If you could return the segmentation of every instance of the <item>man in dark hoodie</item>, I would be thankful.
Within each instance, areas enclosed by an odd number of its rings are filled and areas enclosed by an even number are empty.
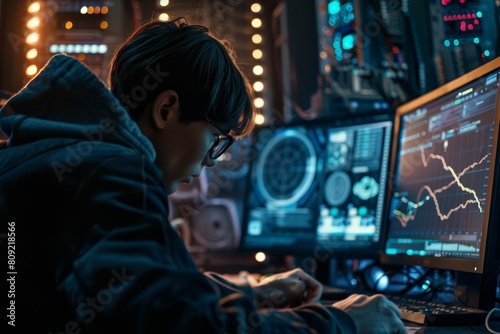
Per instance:
[[[199,272],[181,240],[168,221],[168,195],[176,190],[180,183],[188,183],[199,174],[204,166],[214,166],[218,157],[239,137],[251,132],[254,114],[249,84],[236,65],[231,52],[223,43],[211,36],[206,28],[176,20],[171,22],[151,21],[132,34],[117,51],[112,62],[109,78],[111,92],[82,64],[73,58],[62,55],[54,56],[36,77],[6,103],[0,113],[0,127],[9,139],[0,151],[0,221],[12,247],[8,260],[10,285],[16,293],[9,297],[8,324],[19,333],[394,333],[405,332],[397,307],[382,296],[353,296],[330,307],[320,306],[321,285],[300,269],[276,275],[255,286],[237,286],[214,274],[208,275]]]

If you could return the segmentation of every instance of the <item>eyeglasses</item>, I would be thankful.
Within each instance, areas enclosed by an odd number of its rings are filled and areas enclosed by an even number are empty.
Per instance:
[[[232,145],[235,140],[235,138],[230,135],[205,116],[205,120],[215,127],[221,134],[220,135],[214,134],[214,139],[211,148],[208,150],[210,158],[214,160],[218,158]]]

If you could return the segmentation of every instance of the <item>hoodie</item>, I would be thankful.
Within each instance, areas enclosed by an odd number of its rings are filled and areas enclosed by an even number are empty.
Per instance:
[[[9,318],[18,332],[29,333],[333,333],[355,333],[353,320],[341,311],[316,304],[307,304],[293,309],[259,308],[255,304],[251,288],[234,285],[215,274],[205,275],[198,270],[183,243],[168,221],[168,198],[162,172],[156,165],[154,148],[119,102],[89,69],[71,56],[57,55],[18,93],[12,97],[0,111],[0,129],[8,138],[7,145],[0,149],[0,221],[3,233],[7,233],[15,258],[4,258],[15,282],[13,296],[9,298],[14,310]]]

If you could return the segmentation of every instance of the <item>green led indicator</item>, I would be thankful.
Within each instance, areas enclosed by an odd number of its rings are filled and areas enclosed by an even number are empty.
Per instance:
[[[455,102],[455,105],[457,105],[461,103],[461,99],[457,99]]]

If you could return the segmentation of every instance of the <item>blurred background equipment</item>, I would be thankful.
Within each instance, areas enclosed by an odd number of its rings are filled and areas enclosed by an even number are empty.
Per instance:
[[[382,206],[386,194],[404,202],[404,195],[384,193],[396,175],[389,162],[394,158],[394,137],[400,130],[395,121],[394,110],[494,60],[500,54],[499,35],[500,1],[489,0],[198,0],[0,0],[0,106],[37,74],[54,54],[65,53],[82,61],[105,83],[113,51],[140,24],[151,19],[167,20],[188,15],[193,22],[207,26],[215,36],[231,42],[241,68],[253,86],[258,114],[255,120],[258,130],[249,138],[239,140],[219,159],[216,167],[204,171],[200,177],[170,196],[172,224],[182,237],[200,268],[236,274],[243,270],[265,274],[300,267],[317,276],[322,283],[350,290],[399,294],[486,307],[500,300],[499,265],[494,246],[488,246],[487,261],[464,269],[457,265],[445,267],[446,260],[430,261],[427,256],[415,257],[415,249],[404,243],[423,231],[391,226],[389,233],[390,248],[384,249],[391,208]],[[471,130],[460,123],[457,129],[448,129],[429,140],[434,143],[442,140],[451,146],[450,136]],[[461,97],[443,108],[458,108],[456,114],[466,118],[474,108]],[[427,120],[432,126],[414,135],[423,139],[444,119],[451,121],[451,116]],[[490,154],[497,154],[498,128],[490,128],[491,136],[482,136],[492,141]],[[491,91],[499,78],[491,76],[484,81]],[[495,199],[490,187],[478,200]],[[498,174],[498,164],[489,155],[490,169]],[[382,127],[371,128],[378,117],[384,118]],[[355,227],[368,233],[344,233]],[[463,236],[460,228],[456,226],[455,235]],[[408,156],[419,157],[418,150]]]
[[[216,166],[212,168],[205,168],[198,179],[187,185],[183,185],[173,194],[169,198],[172,218],[179,223],[177,229],[183,238],[190,252],[198,265],[205,270],[214,270],[229,273],[237,273],[242,270],[261,271],[268,264],[270,259],[251,253],[238,251],[241,239],[244,199],[250,159],[252,154],[249,140],[244,138],[236,141],[220,158]]]
[[[40,0],[14,1],[0,0],[0,34],[1,38],[0,59],[0,88],[16,92],[35,75],[54,54],[65,53],[78,59],[86,65],[106,84],[109,63],[115,50],[122,41],[142,23],[153,18],[165,21],[182,16],[188,16],[195,23],[207,26],[216,37],[226,39],[231,42],[243,71],[250,80],[255,90],[254,104],[260,113],[257,121],[263,123],[266,118],[271,118],[273,102],[269,61],[272,57],[267,49],[270,41],[267,34],[269,28],[266,17],[268,11],[267,4],[246,0],[221,1],[217,0],[118,0],[114,1],[98,0]]]
[[[389,107],[394,107],[431,90],[495,58],[498,53],[498,1],[486,0],[435,0],[429,1],[407,0],[351,0],[315,0],[314,5],[310,2],[283,1],[276,7],[273,17],[273,35],[276,53],[280,55],[281,70],[279,75],[284,104],[284,119],[289,121],[297,117],[307,118],[317,108],[314,97],[322,91],[321,116],[367,111],[382,112]]]

